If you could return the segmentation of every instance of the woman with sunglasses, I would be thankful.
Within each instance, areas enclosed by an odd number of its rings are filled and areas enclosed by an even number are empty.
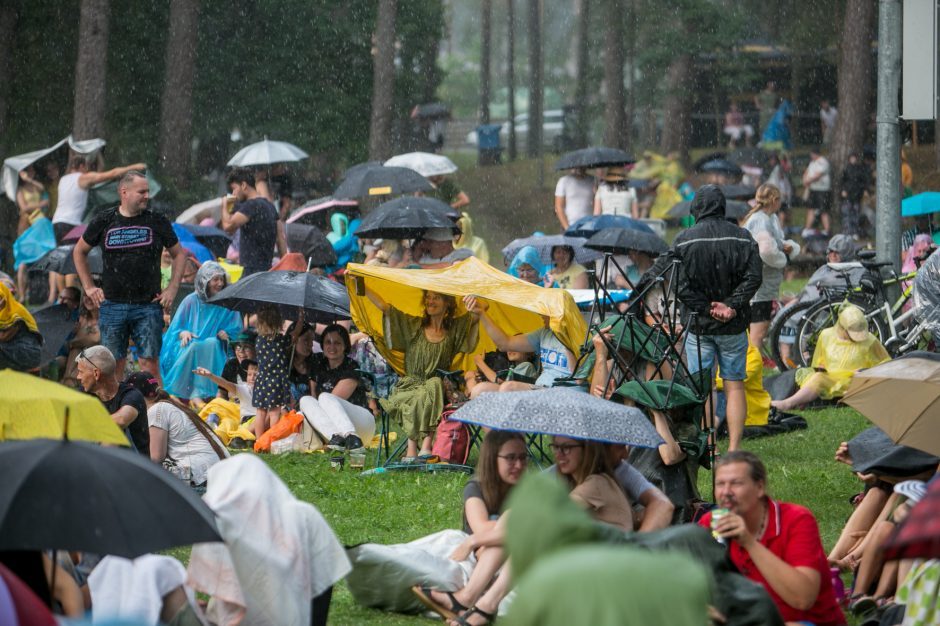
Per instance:
[[[472,552],[476,552],[477,562],[466,586],[454,593],[416,586],[412,590],[426,606],[454,624],[474,624],[487,623],[494,619],[498,605],[510,588],[509,568],[504,566],[506,555],[502,547],[504,535],[503,507],[510,492],[525,472],[528,458],[523,436],[519,433],[491,430],[483,440],[476,475],[467,484],[464,490],[464,531],[470,535],[451,555],[452,560],[463,561]]]
[[[633,531],[633,521],[631,505],[614,476],[610,459],[605,444],[595,441],[579,440],[561,436],[555,436],[550,446],[555,456],[557,470],[565,479],[571,488],[570,496],[577,503],[585,508],[593,518],[626,531]]]

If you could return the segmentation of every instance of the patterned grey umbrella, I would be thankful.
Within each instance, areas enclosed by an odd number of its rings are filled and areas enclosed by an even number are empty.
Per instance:
[[[499,430],[553,435],[641,447],[655,448],[664,443],[650,421],[640,410],[603,399],[569,387],[557,387],[530,391],[485,393],[458,409],[449,418]]]

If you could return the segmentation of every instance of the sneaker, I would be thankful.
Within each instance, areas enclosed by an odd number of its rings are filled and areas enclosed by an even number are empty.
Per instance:
[[[346,449],[346,439],[343,435],[336,434],[332,436],[327,445],[328,449],[341,451]]]
[[[361,439],[357,435],[351,434],[345,437],[345,449],[349,451],[355,451],[364,449],[364,445]]]

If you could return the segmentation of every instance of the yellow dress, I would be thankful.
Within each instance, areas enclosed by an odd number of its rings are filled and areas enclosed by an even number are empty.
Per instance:
[[[814,351],[811,367],[796,370],[796,382],[801,388],[808,386],[813,389],[824,399],[831,399],[841,397],[847,389],[856,371],[890,360],[890,357],[881,343],[871,334],[864,340],[856,342],[840,337],[836,328],[832,327],[822,331]],[[826,370],[821,372],[816,369]]]

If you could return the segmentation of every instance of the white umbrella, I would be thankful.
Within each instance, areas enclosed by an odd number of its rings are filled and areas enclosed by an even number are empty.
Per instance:
[[[197,224],[203,219],[210,216],[217,224],[221,218],[222,207],[226,197],[217,197],[193,205],[178,216],[175,221],[181,224]]]
[[[3,191],[11,200],[15,201],[19,182],[19,173],[34,163],[58,150],[68,144],[71,150],[79,154],[90,154],[100,149],[107,144],[103,139],[94,139],[79,141],[74,140],[71,135],[52,146],[23,154],[10,157],[3,161],[2,184]]]
[[[257,165],[266,165],[285,162],[297,162],[310,156],[298,147],[286,142],[274,141],[265,138],[263,141],[247,146],[239,151],[226,165],[233,167],[243,167]]]
[[[458,167],[447,157],[431,153],[421,152],[413,152],[395,156],[384,163],[385,166],[402,167],[411,169],[426,177],[450,174],[457,171]]]

